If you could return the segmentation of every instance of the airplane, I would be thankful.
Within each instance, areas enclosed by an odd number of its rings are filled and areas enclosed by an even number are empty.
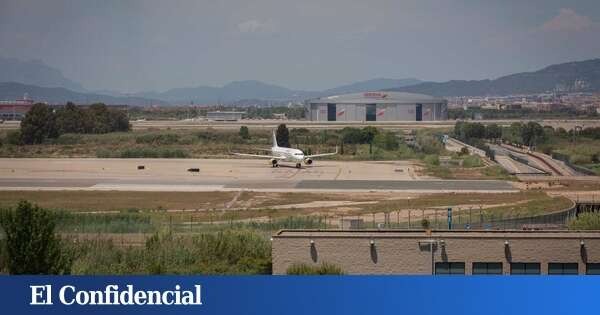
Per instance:
[[[296,163],[296,168],[301,168],[303,163],[310,166],[313,162],[313,158],[334,155],[338,153],[337,146],[335,152],[331,153],[318,154],[312,155],[305,155],[302,150],[292,148],[282,147],[278,146],[275,131],[273,131],[271,153],[271,155],[259,155],[255,154],[235,153],[231,153],[238,156],[246,156],[253,157],[266,158],[270,159],[271,165],[273,167],[278,167],[280,161],[288,162],[292,162]]]

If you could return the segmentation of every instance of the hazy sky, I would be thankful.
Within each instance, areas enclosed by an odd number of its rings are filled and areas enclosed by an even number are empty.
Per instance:
[[[424,80],[473,79],[492,78],[510,73],[537,69],[549,64],[600,57],[600,0],[569,1],[547,0],[391,0],[387,1],[371,0],[266,0],[128,1],[0,0],[0,56],[42,60],[49,65],[60,69],[67,77],[80,82],[88,89],[108,89],[131,92],[203,85],[221,85],[234,80],[256,79],[297,89],[323,89],[360,80],[382,77],[395,78],[415,77]]]

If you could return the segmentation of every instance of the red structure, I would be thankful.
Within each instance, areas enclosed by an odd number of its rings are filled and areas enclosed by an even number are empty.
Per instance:
[[[21,100],[5,101],[0,101],[0,119],[5,120],[21,120],[25,115],[32,107],[34,103],[34,101],[25,98]]]

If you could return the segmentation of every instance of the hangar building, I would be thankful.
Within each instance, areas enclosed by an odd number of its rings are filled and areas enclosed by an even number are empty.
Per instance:
[[[331,96],[308,100],[306,103],[307,118],[312,121],[433,121],[447,120],[448,116],[447,107],[447,100],[426,95],[410,93],[385,91],[386,92],[371,92],[355,93]]]

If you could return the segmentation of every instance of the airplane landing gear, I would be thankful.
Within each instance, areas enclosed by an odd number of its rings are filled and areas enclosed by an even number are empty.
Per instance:
[[[301,167],[301,163],[297,163],[296,166],[296,168],[300,169]]]

